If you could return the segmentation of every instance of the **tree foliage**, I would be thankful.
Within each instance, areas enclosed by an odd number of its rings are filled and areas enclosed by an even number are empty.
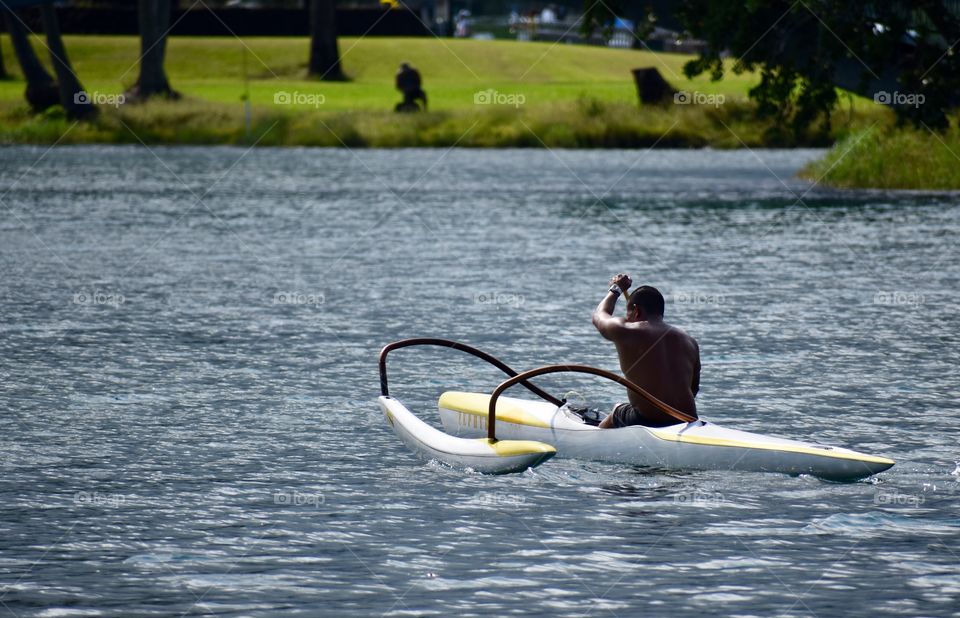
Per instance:
[[[960,103],[960,56],[956,47],[960,42],[960,21],[955,3],[950,0],[853,0],[842,2],[823,0],[739,0],[722,3],[715,0],[683,0],[674,3],[654,2],[644,5],[648,23],[656,23],[664,11],[671,11],[689,35],[707,43],[701,55],[684,66],[688,78],[705,73],[720,80],[728,69],[735,72],[758,71],[761,81],[749,94],[757,102],[759,115],[778,118],[798,133],[814,128],[829,129],[830,111],[838,104],[837,86],[893,107],[901,120],[942,129],[948,125],[947,114]],[[592,4],[587,11],[584,28],[595,29],[639,4],[628,0]]]

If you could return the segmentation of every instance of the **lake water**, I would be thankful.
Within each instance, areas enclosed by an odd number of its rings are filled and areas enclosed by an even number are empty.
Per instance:
[[[960,201],[956,195],[835,192],[793,178],[798,169],[821,152],[348,150],[106,147],[36,148],[0,148],[0,257],[4,287],[0,303],[0,614],[17,616],[320,615],[796,616],[956,615],[960,608],[960,457],[958,316]],[[613,348],[594,332],[589,316],[617,270],[660,288],[667,298],[667,318],[699,339],[703,358],[701,415],[730,427],[849,447],[897,459],[897,466],[873,479],[849,484],[753,473],[667,471],[558,459],[523,474],[492,478],[419,461],[394,437],[377,409],[377,352],[388,341],[417,335],[467,341],[521,369],[566,361],[617,369]],[[446,389],[491,391],[502,376],[460,353],[426,348],[391,354],[391,392],[427,421],[437,423],[436,397]],[[549,376],[541,384],[557,392],[575,391],[604,407],[624,398],[615,386],[590,378]]]

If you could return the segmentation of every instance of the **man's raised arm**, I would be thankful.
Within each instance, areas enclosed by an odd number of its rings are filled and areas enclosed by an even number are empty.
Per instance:
[[[603,337],[613,342],[625,325],[625,319],[614,317],[613,313],[618,297],[629,288],[632,282],[626,274],[618,274],[611,279],[611,288],[592,314],[592,322]]]

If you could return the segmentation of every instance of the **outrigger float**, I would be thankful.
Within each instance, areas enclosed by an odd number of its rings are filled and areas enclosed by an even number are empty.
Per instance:
[[[397,435],[413,451],[424,458],[437,460],[452,466],[493,474],[517,472],[540,465],[554,456],[681,470],[730,470],[779,473],[792,475],[807,474],[832,481],[853,481],[879,473],[895,465],[893,460],[841,448],[729,429],[688,415],[669,406],[629,380],[605,370],[577,365],[551,365],[520,373],[489,354],[459,342],[430,338],[418,338],[393,342],[382,349],[379,359],[381,391],[378,403]],[[489,394],[449,391],[440,396],[438,407],[445,433],[425,423],[389,394],[386,367],[387,354],[395,349],[424,345],[440,346],[462,351],[486,361],[510,376]],[[596,423],[529,381],[533,377],[556,373],[578,373],[595,375],[621,384],[678,420],[677,424],[664,427],[632,426],[614,429],[598,429]],[[501,396],[507,389],[519,383],[540,399],[535,400]]]

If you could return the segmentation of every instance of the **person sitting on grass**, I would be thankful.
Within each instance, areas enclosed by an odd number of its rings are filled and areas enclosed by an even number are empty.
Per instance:
[[[422,89],[421,77],[419,71],[405,62],[400,65],[395,80],[396,88],[403,93],[404,100],[396,105],[395,110],[399,112],[410,111],[421,111],[421,107],[418,102],[422,101],[422,110],[426,112],[427,106],[427,97],[425,93]]]
[[[664,298],[658,290],[650,286],[640,286],[628,298],[625,318],[612,316],[618,297],[627,291],[632,283],[630,276],[619,274],[611,278],[611,287],[594,312],[592,319],[594,325],[603,337],[615,344],[624,376],[663,402],[696,418],[697,414],[695,397],[699,390],[701,364],[698,344],[690,335],[664,321]],[[620,404],[599,424],[600,428],[617,428],[631,425],[664,426],[678,424],[678,420],[660,410],[637,393],[628,390],[629,402]]]

